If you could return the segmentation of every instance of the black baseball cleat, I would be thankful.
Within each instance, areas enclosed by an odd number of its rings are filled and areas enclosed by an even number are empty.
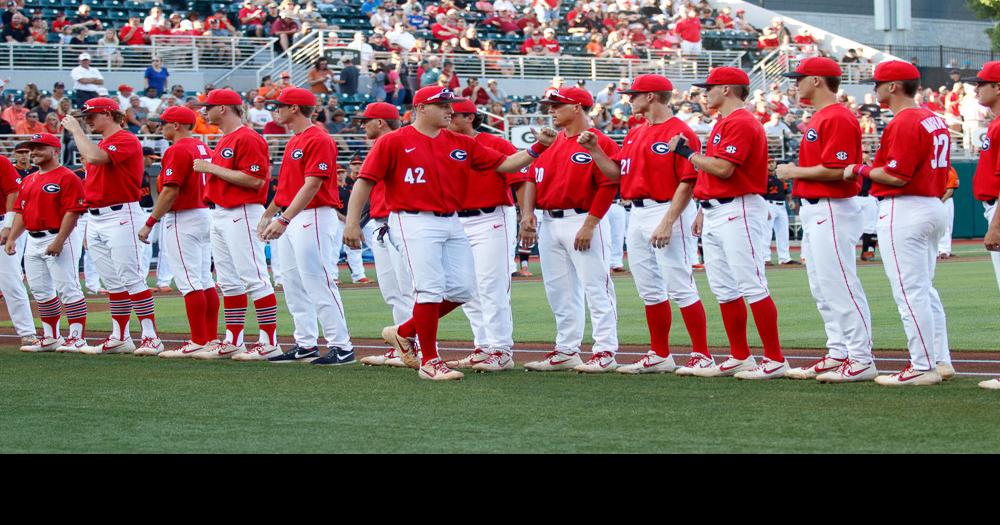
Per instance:
[[[281,355],[269,358],[267,362],[274,363],[306,363],[314,361],[320,357],[319,351],[317,347],[306,348],[302,348],[296,345],[288,351]]]
[[[336,366],[349,364],[353,364],[355,361],[355,354],[353,350],[344,350],[339,347],[330,347],[328,353],[324,356],[318,359],[312,361],[312,365],[327,366]]]

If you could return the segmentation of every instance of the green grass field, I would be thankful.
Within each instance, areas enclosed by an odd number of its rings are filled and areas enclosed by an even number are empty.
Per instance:
[[[474,375],[456,384],[427,384],[407,370],[350,367],[328,368],[223,362],[181,362],[123,356],[31,355],[6,347],[0,351],[0,452],[763,452],[1000,452],[1000,395],[975,387],[978,379],[962,378],[932,388],[893,390],[873,384],[831,385],[786,381],[750,384],[727,379],[705,380],[672,377],[594,377],[565,374],[541,376],[518,371],[492,376]],[[989,261],[979,259],[940,264],[936,282],[947,311],[953,349],[995,350],[998,319],[997,285]],[[779,309],[784,346],[822,348],[825,337],[802,270],[779,270],[767,273]],[[513,287],[516,341],[551,342],[555,330],[540,282],[517,282]],[[877,348],[904,348],[903,331],[881,266],[865,266],[860,271],[872,308]],[[343,290],[352,335],[372,339],[391,318],[376,288]],[[647,340],[642,308],[630,278],[617,278],[621,342],[639,344]],[[157,304],[160,330],[179,333],[186,329],[181,298],[160,298]],[[709,343],[719,347],[725,340],[716,305],[701,272],[697,280],[709,314]],[[467,340],[471,336],[461,313],[445,319],[440,334],[444,340]],[[102,331],[110,324],[108,312],[93,315],[89,325]],[[676,321],[672,340],[679,345],[688,343],[682,324]],[[281,334],[292,332],[288,315],[281,315]],[[982,255],[982,248],[968,247],[963,255]]]

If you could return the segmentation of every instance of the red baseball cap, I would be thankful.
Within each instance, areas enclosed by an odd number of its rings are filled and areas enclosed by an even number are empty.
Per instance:
[[[673,91],[674,87],[670,80],[661,75],[652,74],[638,75],[634,80],[630,88],[626,90],[618,90],[618,92],[624,94],[643,93],[665,91]]]
[[[702,83],[695,83],[692,85],[702,88],[709,88],[716,85],[749,85],[750,81],[748,75],[741,69],[733,67],[718,67],[712,69],[706,81]]]
[[[302,88],[292,87],[288,87],[281,91],[276,100],[270,100],[269,103],[277,103],[289,105],[306,106],[316,106],[317,103],[315,95],[310,91]]]
[[[455,113],[474,114],[478,112],[476,105],[472,101],[468,99],[464,99],[457,102],[452,106]]]
[[[123,84],[118,86],[118,91],[121,92],[125,91],[130,92],[134,91],[134,89],[130,86]]]
[[[452,90],[441,86],[429,86],[419,89],[415,94],[411,105],[415,106],[425,104],[430,104],[445,103],[449,104],[456,103],[462,99],[455,94]]]
[[[58,150],[61,149],[61,143],[59,138],[54,135],[47,133],[43,133],[41,134],[33,134],[30,140],[20,143],[15,146],[15,150],[26,149],[34,145],[51,146]]]
[[[74,115],[93,114],[114,111],[120,111],[120,108],[118,104],[114,99],[103,97],[95,97],[86,101],[81,109]]]
[[[391,104],[383,102],[375,102],[367,105],[364,111],[361,115],[355,115],[354,119],[365,120],[375,119],[392,120],[400,120],[401,118],[397,107]]]
[[[587,90],[577,87],[565,87],[555,91],[550,92],[547,98],[540,100],[538,104],[577,104],[588,108],[594,106],[594,101],[592,96]]]
[[[171,106],[164,110],[156,120],[166,123],[175,123],[192,125],[196,124],[197,118],[195,112],[183,106]]]
[[[784,73],[783,76],[789,78],[802,78],[810,76],[825,77],[841,77],[843,73],[841,68],[837,62],[829,58],[823,57],[812,57],[802,60],[793,72]]]
[[[897,60],[893,60],[880,63],[875,67],[873,78],[867,81],[869,83],[876,83],[911,80],[919,80],[921,77],[919,70],[912,64]]]
[[[979,73],[974,77],[961,78],[961,81],[967,83],[996,83],[1000,82],[1000,61],[991,61],[985,63]]]
[[[215,89],[210,91],[203,102],[198,102],[193,105],[198,106],[216,106],[220,105],[229,106],[239,106],[243,105],[243,97],[238,93],[229,89]]]

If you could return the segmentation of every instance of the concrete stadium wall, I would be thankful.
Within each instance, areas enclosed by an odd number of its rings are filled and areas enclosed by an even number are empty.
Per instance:
[[[955,213],[953,238],[979,238],[984,236],[987,230],[988,224],[984,217],[982,204],[974,199],[972,191],[972,178],[976,168],[977,161],[957,161],[953,164],[959,176],[959,187],[954,194],[955,204]]]
[[[912,29],[901,33],[900,41],[890,43],[897,45],[934,46],[944,46],[985,50],[990,49],[990,42],[984,31],[993,25],[989,22],[912,18]],[[820,27],[830,32],[856,41],[877,44],[886,43],[886,32],[874,29],[874,15],[839,14],[832,16],[828,13],[792,11],[781,11],[782,15],[790,16],[806,23]]]
[[[10,82],[7,89],[23,89],[27,83],[34,83],[42,90],[51,90],[54,83],[60,81],[64,82],[68,89],[72,89],[73,83],[69,70],[24,69],[8,70],[0,70],[0,78],[9,78]],[[174,84],[181,84],[189,91],[200,91],[206,82],[210,82],[222,75],[225,70],[208,70],[200,72],[172,72],[168,80],[168,86]],[[127,84],[139,90],[146,84],[142,72],[136,71],[107,71],[99,69],[105,80],[105,87],[114,92],[119,84]]]

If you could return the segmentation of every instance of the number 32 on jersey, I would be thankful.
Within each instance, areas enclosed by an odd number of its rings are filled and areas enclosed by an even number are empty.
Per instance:
[[[404,182],[411,184],[423,184],[427,182],[424,178],[425,170],[421,167],[417,167],[415,168],[408,168],[404,176]]]

